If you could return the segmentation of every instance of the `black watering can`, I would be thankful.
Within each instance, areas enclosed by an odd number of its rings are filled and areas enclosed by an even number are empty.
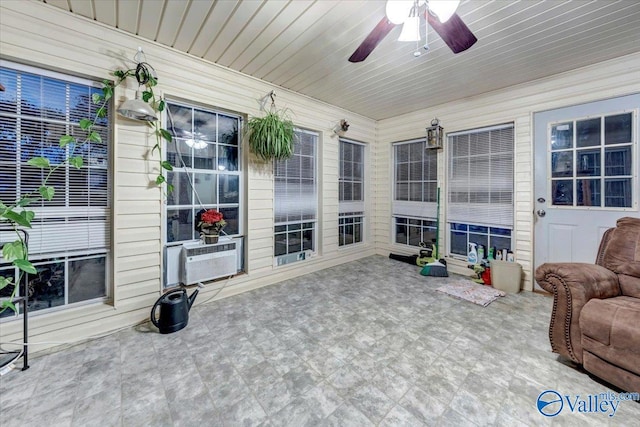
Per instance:
[[[184,288],[167,292],[158,299],[151,310],[151,320],[158,329],[161,334],[166,334],[175,332],[180,330],[187,326],[189,318],[189,311],[199,291],[197,289],[189,296]],[[160,305],[160,314],[159,319],[156,319],[156,309]]]

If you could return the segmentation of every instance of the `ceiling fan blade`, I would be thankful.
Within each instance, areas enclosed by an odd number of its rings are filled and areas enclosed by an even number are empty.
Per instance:
[[[462,52],[468,49],[477,42],[477,38],[475,36],[466,25],[456,12],[445,23],[441,23],[437,18],[427,11],[426,13],[428,20],[428,22],[434,30],[450,48],[455,54]]]
[[[391,22],[385,17],[384,17],[369,34],[350,57],[348,60],[354,63],[364,61],[381,41],[396,25]]]

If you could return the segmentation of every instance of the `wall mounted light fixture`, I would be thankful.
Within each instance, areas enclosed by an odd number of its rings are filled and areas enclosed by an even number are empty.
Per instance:
[[[427,148],[433,149],[442,148],[443,146],[443,142],[444,132],[442,127],[441,127],[437,118],[434,118],[431,122],[431,126],[426,128],[427,136]]]
[[[333,131],[336,135],[340,135],[348,131],[350,125],[349,124],[345,119],[341,119],[339,123],[334,126]]]
[[[133,60],[137,62],[135,76],[139,86],[136,92],[135,98],[126,100],[117,110],[120,115],[133,120],[152,122],[158,120],[156,113],[151,106],[140,98],[140,86],[147,83],[151,78],[156,79],[155,70],[150,65],[145,62],[146,58],[140,46]]]

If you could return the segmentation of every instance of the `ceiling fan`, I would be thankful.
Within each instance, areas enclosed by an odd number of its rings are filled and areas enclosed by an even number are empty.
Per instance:
[[[460,1],[456,0],[388,0],[386,6],[386,15],[374,28],[349,58],[350,62],[363,62],[388,33],[399,24],[403,24],[403,30],[399,41],[419,41],[420,17],[424,16],[429,24],[455,54],[462,52],[468,49],[478,40],[462,20],[455,12]],[[419,57],[420,53],[417,49],[414,55]],[[428,49],[426,43],[423,48]]]

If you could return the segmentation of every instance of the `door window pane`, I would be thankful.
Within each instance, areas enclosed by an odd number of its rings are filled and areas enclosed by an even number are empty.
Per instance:
[[[632,207],[632,194],[631,190],[632,186],[632,181],[630,177],[625,179],[605,179],[605,206],[610,207]]]
[[[564,149],[573,147],[573,122],[569,123],[565,123],[559,124],[552,126],[551,135],[551,149],[553,150]]]
[[[558,177],[573,176],[573,151],[564,151],[560,152],[553,152],[551,156],[552,156],[552,177]]]
[[[573,180],[552,180],[552,204],[556,205],[573,206]]]
[[[601,176],[601,158],[600,149],[589,149],[587,150],[581,150],[577,151],[577,176]]]
[[[632,113],[627,113],[623,114],[605,117],[605,144],[611,144],[628,143],[632,142]]]
[[[601,181],[600,179],[582,179],[577,181],[577,206],[601,206],[601,195],[600,191]]]
[[[631,175],[632,167],[632,152],[631,145],[625,145],[627,146],[605,148],[605,176],[612,176]]]
[[[577,147],[595,146],[600,145],[601,137],[601,118],[596,118],[594,119],[590,119],[578,121],[576,123],[577,143]]]

